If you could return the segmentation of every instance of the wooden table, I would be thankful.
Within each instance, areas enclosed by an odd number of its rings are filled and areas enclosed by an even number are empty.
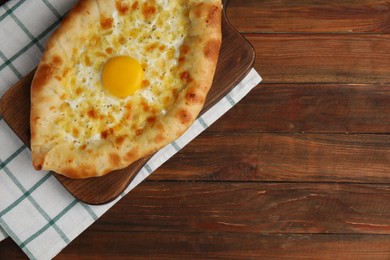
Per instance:
[[[364,259],[390,259],[390,135],[390,0],[336,0],[320,1],[298,0],[232,0],[227,11],[229,20],[253,44],[257,54],[255,66],[265,80],[234,108],[122,200],[59,254],[57,259],[91,258],[96,259],[211,259],[308,258],[333,259],[337,258]],[[0,259],[24,259],[25,256],[10,238],[0,243]]]

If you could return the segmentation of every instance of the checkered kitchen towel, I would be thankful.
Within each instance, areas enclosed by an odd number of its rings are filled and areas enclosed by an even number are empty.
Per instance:
[[[121,198],[148,176],[156,169],[209,126],[233,106],[262,80],[254,69],[232,91],[194,123],[192,127],[180,138],[157,153],[145,166],[126,190],[118,199],[108,204],[100,206],[91,206],[78,201],[63,188],[50,173],[37,173],[32,169],[30,151],[16,136],[0,116],[0,241],[9,235],[31,259],[49,259],[55,256],[77,236],[97,219]],[[49,35],[58,25],[62,17],[74,4],[76,0],[13,0],[0,7],[0,97],[14,84],[35,67],[38,63]]]

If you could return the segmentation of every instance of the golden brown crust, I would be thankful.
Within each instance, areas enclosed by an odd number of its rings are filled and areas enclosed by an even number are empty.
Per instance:
[[[92,30],[101,31],[113,27],[112,10],[117,10],[120,15],[124,16],[140,7],[146,21],[158,12],[152,1],[86,0],[79,2],[70,12],[48,42],[46,50],[39,65],[32,84],[30,126],[31,124],[31,144],[33,159],[33,166],[38,170],[51,170],[72,178],[83,178],[99,176],[127,166],[140,158],[151,154],[177,138],[193,123],[203,106],[212,83],[221,43],[221,5],[220,0],[211,0],[207,1],[193,0],[187,0],[189,25],[188,32],[180,49],[180,54],[178,60],[178,75],[184,87],[181,91],[172,95],[175,99],[174,103],[164,116],[155,116],[152,108],[145,103],[143,110],[151,115],[146,118],[146,126],[142,129],[134,129],[137,139],[131,139],[122,134],[118,134],[115,128],[107,128],[101,131],[101,142],[93,144],[85,144],[75,147],[71,143],[66,141],[53,143],[50,139],[50,133],[57,114],[50,111],[57,111],[62,104],[61,97],[66,94],[60,81],[67,76],[68,71],[67,67],[71,61],[72,51],[78,47],[78,43],[84,41],[88,37],[84,32]],[[133,117],[131,104],[124,107],[126,123],[130,123]],[[86,116],[93,118],[101,117],[97,111],[90,109]],[[149,45],[150,51],[166,51],[163,47]],[[73,128],[73,135],[78,137],[79,129]],[[147,87],[150,83],[145,81],[143,85]],[[104,51],[110,53],[113,49]]]

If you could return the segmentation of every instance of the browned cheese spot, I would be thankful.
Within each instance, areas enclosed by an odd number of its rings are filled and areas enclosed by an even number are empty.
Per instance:
[[[70,107],[69,103],[65,103],[67,102],[63,103],[60,105],[60,111],[63,111],[69,108]]]
[[[87,54],[84,59],[84,62],[86,66],[91,66],[92,64],[92,63],[90,58]]]
[[[187,102],[188,103],[193,104],[198,103],[202,103],[203,101],[203,99],[198,95],[194,92],[190,91],[189,90],[186,94],[185,98]]]
[[[147,102],[143,99],[141,101],[141,105],[143,109],[145,112],[149,112],[151,109],[151,108]]]
[[[128,120],[130,120],[132,117],[132,108],[131,103],[127,103],[124,108],[125,108],[125,110],[124,114],[123,119]]]
[[[108,54],[112,54],[113,52],[113,48],[109,47],[110,48],[106,48],[106,53]]]
[[[131,111],[126,111],[124,115],[123,119],[127,121],[131,120],[132,116],[132,115]]]
[[[155,116],[151,116],[147,118],[147,121],[148,123],[153,125],[156,121],[156,117]]]
[[[78,87],[75,92],[75,94],[79,96],[80,95],[81,95],[83,91],[81,87]]]
[[[145,19],[147,19],[151,18],[151,16],[155,14],[157,11],[156,7],[153,5],[149,5],[148,3],[144,3],[142,7],[142,14],[144,15]]]
[[[183,83],[188,83],[192,81],[192,78],[190,74],[188,73],[190,72],[185,71],[180,74],[180,78],[185,82]]]
[[[188,45],[184,44],[183,44],[180,49],[180,55],[178,59],[179,64],[180,63],[184,63],[186,58],[185,58],[188,53],[189,53],[190,49]]]
[[[137,129],[136,131],[135,129],[135,134],[136,136],[140,136],[143,132],[143,129]]]
[[[100,20],[100,24],[103,30],[104,29],[109,29],[113,27],[114,22],[113,18],[106,18],[102,17]]]
[[[78,136],[79,138],[79,130],[77,128],[73,128],[72,131],[72,135],[77,138]]]
[[[132,10],[136,10],[138,7],[138,3],[139,5],[138,1],[135,1],[132,5],[132,7],[131,5]]]
[[[126,103],[125,108],[127,111],[131,111],[132,109],[132,104],[133,103],[130,102]]]
[[[142,83],[142,88],[145,88],[149,86],[150,84],[151,83],[147,80],[143,80]]]
[[[218,59],[219,51],[221,42],[217,39],[210,39],[205,45],[203,51],[205,57],[213,61]]]
[[[115,143],[119,146],[121,146],[124,142],[125,141],[125,137],[124,136],[120,136],[115,139]]]
[[[114,153],[110,153],[109,156],[110,161],[111,165],[119,165],[121,160],[120,156],[119,155]]]
[[[92,108],[87,112],[87,114],[88,116],[94,119],[97,119],[98,118],[98,114],[96,110]]]
[[[84,144],[79,148],[82,150],[86,150],[87,146],[88,145]]]
[[[129,6],[125,3],[121,1],[116,1],[116,7],[118,11],[121,15],[126,15],[129,11]]]
[[[211,26],[218,26],[220,24],[221,16],[220,8],[217,6],[211,6],[209,10],[208,17],[207,15],[206,23]]]
[[[107,139],[109,136],[113,135],[114,131],[111,127],[110,129],[105,130],[101,132],[101,136],[103,139]]]
[[[179,111],[177,117],[178,115],[178,118],[182,124],[186,125],[191,122],[192,118],[191,119],[191,114],[186,110],[183,109]]]
[[[62,65],[63,61],[61,57],[57,56],[54,56],[53,59],[53,65],[58,67],[58,66]]]
[[[121,36],[119,39],[119,43],[122,45],[123,45],[127,42],[126,41],[125,37]]]
[[[153,43],[152,43],[145,47],[145,49],[147,52],[151,52],[155,50],[159,45],[159,43],[155,42]]]
[[[163,100],[163,104],[166,108],[167,107],[171,104],[172,100],[173,99],[169,96],[165,96]]]

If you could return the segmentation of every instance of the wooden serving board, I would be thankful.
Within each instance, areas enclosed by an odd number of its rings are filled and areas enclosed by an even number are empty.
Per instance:
[[[225,7],[224,9],[222,23],[223,39],[217,68],[212,87],[209,93],[204,107],[201,113],[207,110],[217,102],[226,94],[248,73],[252,66],[255,58],[255,54],[254,50],[247,40],[240,35],[230,24],[226,18]],[[53,172],[54,175],[65,188],[78,199],[89,204],[102,204],[110,202],[121,194],[126,188],[150,157],[145,157],[125,168],[101,177],[78,180],[68,178]],[[15,85],[4,95],[0,101],[0,113],[3,118],[15,132],[24,143],[29,146],[30,136],[29,132],[30,92],[30,86],[35,71],[32,71]],[[226,1],[224,5],[226,8]]]

